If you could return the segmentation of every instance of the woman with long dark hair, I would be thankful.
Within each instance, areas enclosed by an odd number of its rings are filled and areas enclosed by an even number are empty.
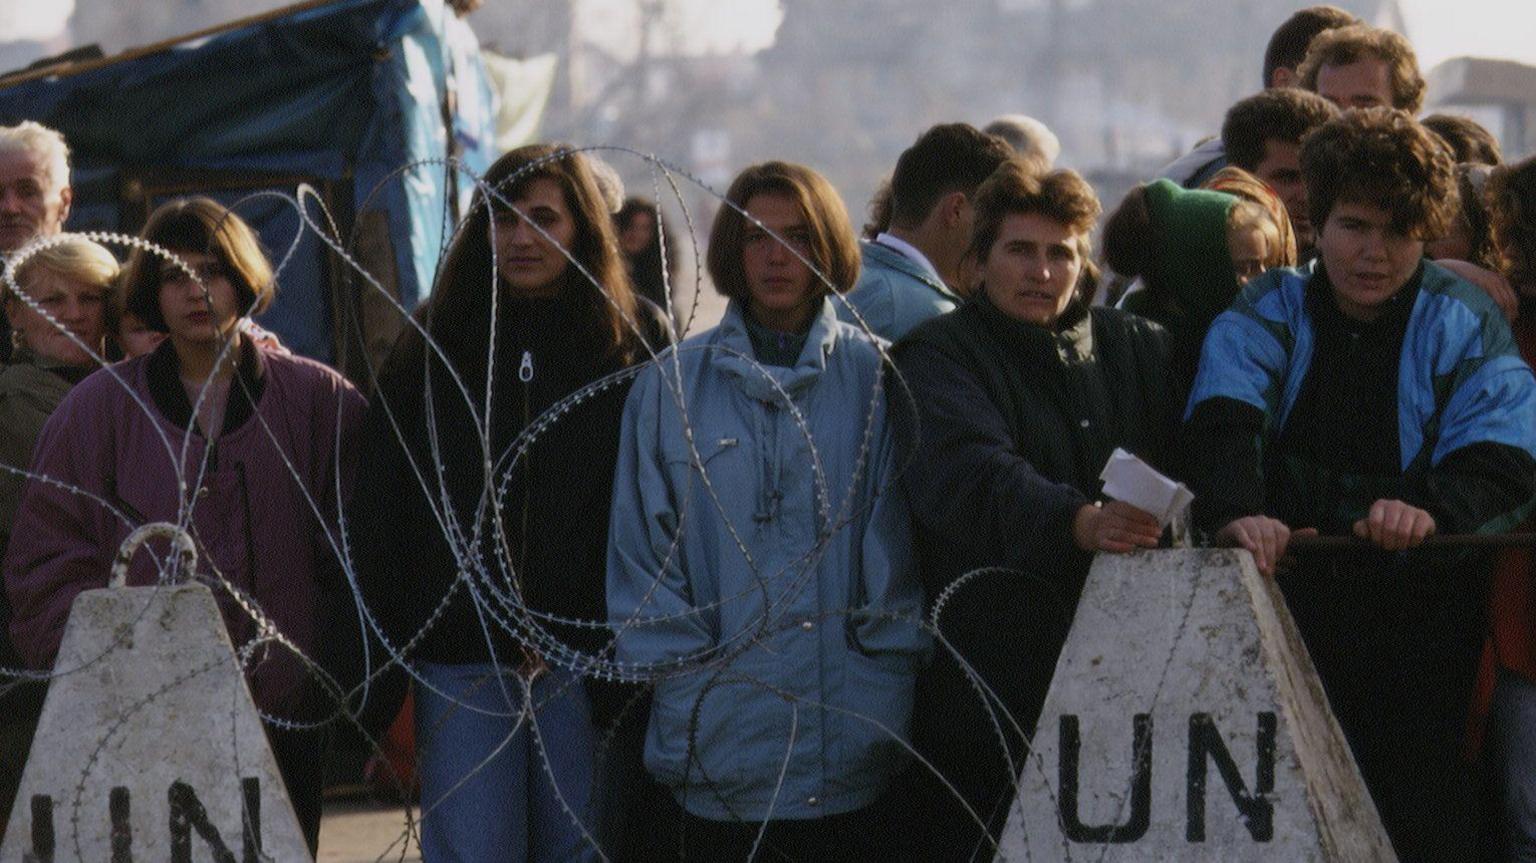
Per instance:
[[[666,340],[652,308],[636,300],[617,248],[612,222],[585,157],[557,145],[532,145],[509,152],[490,168],[443,263],[431,300],[417,313],[382,368],[364,431],[365,471],[355,499],[352,546],[365,601],[393,651],[402,651],[415,679],[424,856],[431,860],[570,860],[595,858],[597,837],[590,811],[596,742],[592,707],[581,676],[609,639],[603,620],[607,516],[625,387],[622,382],[572,398],[573,394],[648,357],[650,344]],[[558,404],[558,419],[541,432],[529,425]]]
[[[615,218],[620,246],[624,256],[637,293],[661,308],[666,308],[669,288],[676,280],[678,269],[677,252],[679,240],[654,201],[641,197],[632,197],[627,199]]]

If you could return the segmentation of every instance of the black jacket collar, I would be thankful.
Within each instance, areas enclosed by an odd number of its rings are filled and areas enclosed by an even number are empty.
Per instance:
[[[146,373],[150,394],[160,412],[177,428],[185,430],[193,425],[192,403],[181,380],[177,355],[171,340],[167,337],[147,360]],[[237,429],[249,419],[261,397],[265,382],[265,362],[260,352],[247,337],[240,336],[236,373],[229,392],[221,435]]]
[[[983,290],[978,290],[972,301],[976,306],[987,327],[995,336],[1014,349],[1038,359],[1070,364],[1084,361],[1092,357],[1094,348],[1092,318],[1088,305],[1079,298],[1074,298],[1052,328],[1019,321],[1008,316],[994,305]]]

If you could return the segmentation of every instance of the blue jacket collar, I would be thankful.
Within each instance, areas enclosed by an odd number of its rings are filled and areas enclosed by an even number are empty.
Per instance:
[[[757,363],[742,311],[737,301],[731,300],[717,331],[713,360],[724,372],[733,377],[748,396],[763,401],[780,402],[779,387],[793,395],[809,386],[826,369],[828,360],[835,348],[839,333],[835,309],[831,297],[826,297],[812,322],[797,364],[790,368],[769,366]]]
[[[882,268],[895,270],[918,281],[942,295],[959,303],[962,299],[941,281],[934,279],[932,275],[899,251],[869,240],[860,240],[864,267],[869,268],[873,265]]]

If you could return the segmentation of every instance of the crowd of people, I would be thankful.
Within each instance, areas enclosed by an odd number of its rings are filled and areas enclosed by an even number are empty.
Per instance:
[[[1536,860],[1536,557],[1425,540],[1518,530],[1536,503],[1536,157],[1505,166],[1494,136],[1462,116],[1416,118],[1426,89],[1410,44],[1326,5],[1293,14],[1272,36],[1259,92],[1230,106],[1220,133],[1106,209],[1042,123],[1023,116],[934,125],[899,156],[859,235],[835,188],[811,167],[775,160],[744,168],[726,190],[707,237],[707,275],[728,303],[720,324],[679,342],[667,309],[677,247],[655,201],[625,199],[602,161],[561,143],[519,147],[489,168],[447,250],[430,295],[361,389],[324,365],[295,356],[249,319],[273,302],[274,269],[240,215],[204,197],[173,200],[154,210],[127,259],[62,229],[72,205],[66,142],[36,122],[0,129],[0,252],[10,256],[3,308],[11,333],[0,361],[0,669],[51,669],[73,597],[100,586],[129,531],[164,520],[188,529],[267,724],[269,742],[312,850],[319,834],[323,754],[339,723],[379,733],[411,693],[425,860],[991,860],[1092,559],[1180,542],[1156,515],[1102,495],[1100,471],[1118,447],[1194,489],[1193,541],[1242,549],[1280,586],[1394,850],[1402,860]],[[0,826],[14,795],[46,687],[32,675],[0,686]],[[1289,554],[1291,539],[1313,533],[1356,538],[1341,554]],[[128,583],[156,583],[156,559],[140,555]]]

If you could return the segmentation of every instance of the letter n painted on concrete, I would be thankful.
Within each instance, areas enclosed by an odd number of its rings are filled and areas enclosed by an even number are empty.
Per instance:
[[[1152,720],[1149,714],[1138,714],[1133,717],[1133,773],[1130,784],[1130,812],[1126,823],[1090,826],[1082,824],[1079,814],[1079,786],[1080,736],[1078,716],[1065,714],[1060,717],[1059,744],[1059,818],[1064,834],[1072,842],[1104,844],[1123,844],[1137,841],[1145,835],[1150,824],[1152,736]]]
[[[191,834],[194,829],[206,845],[215,863],[237,863],[236,858],[223,841],[217,829],[208,819],[206,810],[192,787],[183,782],[178,781],[172,783],[168,791],[169,810],[169,826],[171,842],[171,863],[192,863],[191,846]]]
[[[32,850],[23,855],[23,863],[55,863],[55,834],[53,820],[53,801],[51,796],[38,794],[32,797],[30,802],[32,823],[31,828]]]
[[[111,824],[111,863],[132,863],[132,845],[131,800],[129,788],[119,786],[111,789],[109,795],[109,813]]]
[[[260,863],[267,858],[262,854],[261,839],[261,792],[259,779],[251,776],[241,780],[243,799],[242,817],[243,837],[242,863]]]
[[[1265,796],[1273,792],[1275,775],[1276,717],[1273,712],[1260,712],[1257,721],[1255,783],[1253,793],[1249,793],[1234,759],[1224,743],[1209,714],[1197,713],[1190,716],[1188,738],[1187,818],[1186,839],[1191,842],[1204,842],[1206,837],[1205,799],[1208,755],[1215,765],[1252,838],[1261,843],[1273,839],[1273,803]]]

